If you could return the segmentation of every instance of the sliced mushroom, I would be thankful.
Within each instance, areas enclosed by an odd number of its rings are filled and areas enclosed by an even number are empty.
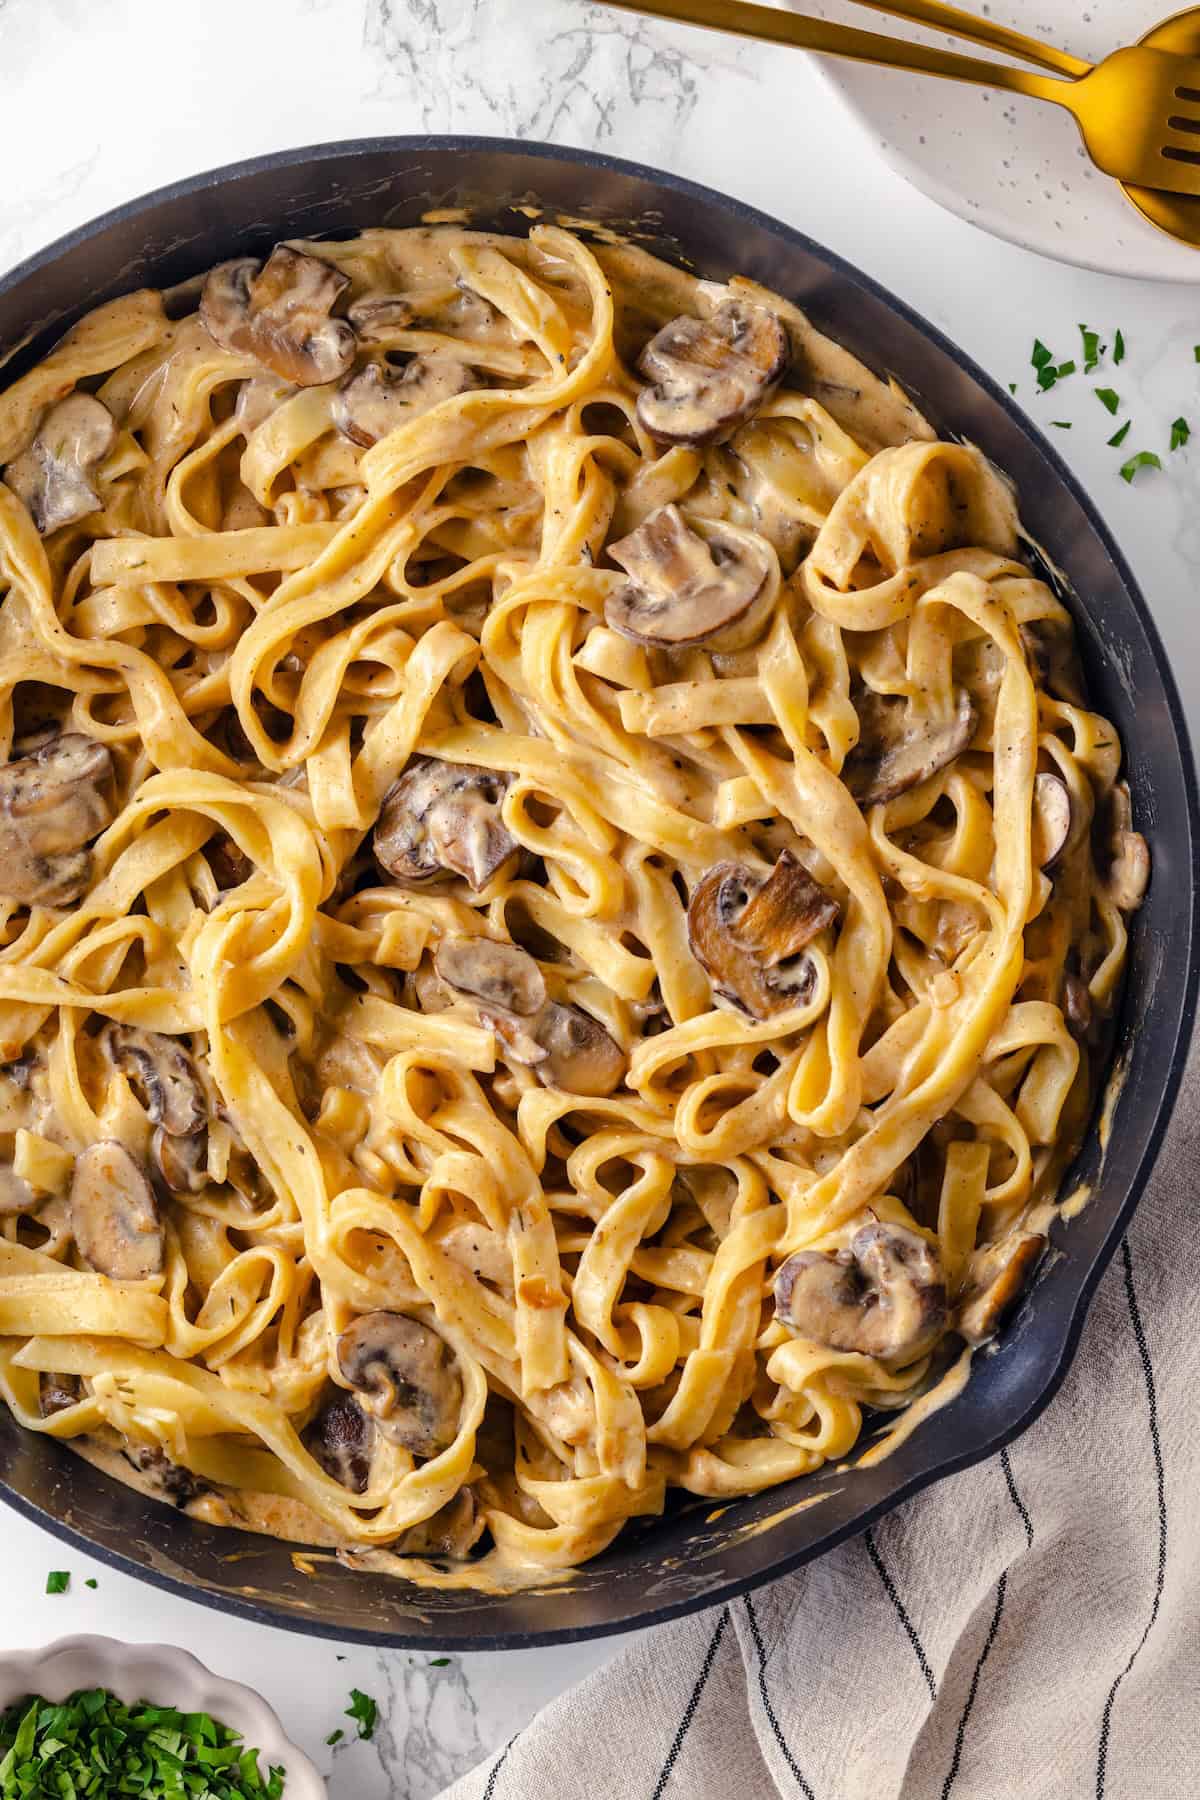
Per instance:
[[[636,530],[609,547],[609,556],[625,570],[630,579],[605,603],[606,624],[630,639],[664,648],[677,648],[710,640],[726,651],[743,648],[760,632],[776,589],[771,577],[776,557],[769,543],[755,533],[723,522],[705,521],[703,535],[689,525],[673,503],[651,514]]]
[[[44,1372],[39,1375],[39,1415],[43,1418],[49,1418],[78,1404],[83,1397],[82,1383],[76,1375]]]
[[[374,852],[384,870],[402,883],[422,884],[448,872],[461,877],[476,891],[485,886],[517,851],[518,845],[502,822],[501,809],[511,778],[506,774],[467,764],[452,764],[428,757],[414,758],[386,796],[374,832]]]
[[[346,314],[362,344],[371,344],[389,340],[393,333],[410,328],[415,318],[412,302],[397,296],[366,296],[350,305]]]
[[[968,747],[975,730],[977,715],[972,699],[965,689],[956,690],[953,713],[948,719],[936,720],[898,697],[881,695],[864,687],[856,697],[860,728],[859,741],[843,769],[845,782],[861,805],[872,805],[888,801],[937,773]]]
[[[444,401],[481,385],[470,369],[456,356],[433,353],[413,358],[400,372],[372,362],[346,379],[333,399],[332,414],[334,425],[353,442],[365,448]]]
[[[452,1499],[429,1518],[410,1528],[391,1547],[395,1553],[403,1555],[447,1557],[456,1560],[464,1560],[484,1529],[484,1521],[479,1515],[471,1489],[463,1487]]]
[[[102,1140],[77,1157],[70,1196],[71,1225],[80,1254],[93,1269],[115,1280],[143,1280],[162,1272],[164,1255],[163,1232],[151,1183],[142,1165],[120,1143]]]
[[[662,328],[645,347],[639,359],[638,369],[653,385],[639,392],[638,416],[645,429],[662,442],[698,446],[723,440],[751,416],[781,381],[790,357],[789,337],[779,317],[769,309],[740,298],[725,301],[706,320],[682,314]]]
[[[1057,773],[1037,774],[1034,781],[1032,823],[1032,847],[1035,864],[1048,873],[1052,872],[1064,854],[1072,834],[1074,811],[1070,791],[1065,781]]]
[[[117,437],[117,425],[104,405],[89,394],[74,392],[47,411],[29,448],[11,462],[4,471],[5,480],[29,510],[39,535],[46,536],[95,512],[102,503],[89,478],[112,447]]]
[[[336,1388],[303,1434],[303,1442],[319,1466],[334,1480],[351,1492],[358,1494],[365,1492],[369,1484],[372,1449],[376,1430],[353,1396]]]
[[[939,1259],[927,1239],[913,1229],[876,1220],[859,1229],[846,1247],[834,1254],[812,1251],[794,1253],[781,1265],[775,1280],[776,1313],[781,1322],[801,1337],[830,1348],[888,1359],[917,1356],[930,1348],[944,1330],[947,1315],[945,1282]]]
[[[114,767],[109,749],[80,733],[68,733],[52,739],[31,754],[0,766],[0,894],[27,905],[64,906],[79,898],[88,888],[92,869],[92,854],[86,847],[111,821],[114,811],[108,794]]]
[[[1132,830],[1132,810],[1128,784],[1122,781],[1114,784],[1097,816],[1098,858],[1105,873],[1105,889],[1112,903],[1123,911],[1134,911],[1142,904],[1150,876],[1150,859],[1148,847],[1143,836]]]
[[[712,978],[717,997],[762,1020],[810,999],[815,973],[811,959],[802,954],[808,944],[839,917],[839,903],[821,887],[791,853],[785,849],[766,879],[745,865],[732,862],[718,864],[705,875],[692,893],[688,913],[689,940],[694,955]]]
[[[457,1437],[462,1400],[462,1379],[455,1356],[437,1332],[407,1315],[379,1310],[359,1317],[338,1339],[337,1352],[341,1374],[358,1391],[361,1407],[385,1437],[421,1457],[434,1457],[446,1449]]]
[[[590,1014],[574,1004],[551,1002],[540,1012],[532,1028],[532,1038],[546,1054],[536,1064],[537,1075],[544,1084],[587,1097],[602,1097],[611,1094],[623,1079],[627,1065],[625,1053],[605,1028]]]
[[[348,285],[348,277],[322,260],[278,244],[263,265],[255,259],[241,259],[217,265],[205,280],[199,311],[202,325],[222,348],[252,358],[287,381],[301,388],[331,382],[343,376],[353,363],[357,342],[353,327],[344,320],[331,317],[331,309]]]
[[[151,1142],[151,1157],[167,1186],[175,1192],[199,1192],[207,1182],[208,1102],[193,1059],[181,1042],[167,1035],[110,1022],[98,1039],[113,1065],[125,1074],[137,1098],[157,1127]]]
[[[254,871],[254,865],[228,834],[221,832],[210,839],[204,848],[204,854],[212,871],[218,889],[223,892],[243,884]]]
[[[974,1252],[970,1260],[967,1283],[957,1311],[955,1327],[967,1343],[978,1344],[996,1333],[1005,1314],[1023,1291],[1033,1270],[1046,1247],[1047,1239],[1041,1234],[1021,1234],[1006,1238],[997,1244]]]
[[[139,1101],[152,1119],[172,1135],[185,1136],[206,1126],[208,1108],[192,1056],[177,1039],[164,1034],[110,1021],[105,1027],[98,1040],[113,1065],[125,1074]]]
[[[185,1466],[172,1462],[158,1445],[129,1443],[122,1448],[124,1456],[138,1472],[147,1477],[151,1486],[161,1497],[181,1509],[208,1490],[207,1485]]]
[[[434,965],[438,976],[455,990],[512,1013],[527,1016],[538,1012],[546,1000],[545,982],[535,959],[518,946],[482,937],[455,937],[442,940],[435,954]]]
[[[1080,976],[1068,971],[1064,976],[1061,1006],[1068,1029],[1076,1039],[1085,1039],[1090,1029],[1093,1018],[1093,1007],[1089,988]]]

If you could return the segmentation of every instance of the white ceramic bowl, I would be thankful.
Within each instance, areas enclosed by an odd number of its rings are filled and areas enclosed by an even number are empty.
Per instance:
[[[25,1694],[37,1694],[51,1701],[60,1701],[79,1688],[105,1687],[128,1704],[141,1700],[186,1711],[204,1711],[240,1733],[246,1746],[258,1748],[264,1774],[269,1766],[282,1766],[286,1773],[284,1800],[327,1800],[326,1785],[309,1758],[287,1739],[277,1715],[259,1695],[246,1686],[218,1677],[188,1652],[163,1644],[132,1644],[101,1636],[81,1635],[63,1638],[41,1649],[0,1654],[0,1712]]]

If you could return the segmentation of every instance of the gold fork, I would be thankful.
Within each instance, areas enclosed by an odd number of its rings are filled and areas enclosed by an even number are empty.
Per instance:
[[[1065,78],[1044,75],[947,50],[740,0],[606,0],[606,4],[628,11],[814,51],[1009,91],[1064,106],[1073,114],[1089,154],[1101,170],[1122,181],[1172,192],[1200,196],[1200,58],[1179,56],[1141,46],[1118,49],[1093,67],[934,0],[863,1],[879,10],[949,30],[1062,70]]]

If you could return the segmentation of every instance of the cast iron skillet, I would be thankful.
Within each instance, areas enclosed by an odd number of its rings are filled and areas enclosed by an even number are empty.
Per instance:
[[[0,353],[12,353],[4,375],[19,375],[87,308],[142,284],[169,286],[237,253],[264,254],[277,239],[417,223],[430,206],[472,205],[476,221],[523,234],[530,220],[514,203],[644,230],[658,252],[718,277],[741,271],[792,299],[879,373],[893,373],[945,433],[971,438],[1018,481],[1024,522],[1087,605],[1072,601],[1093,696],[1122,733],[1138,825],[1151,842],[1154,879],[1136,920],[1117,1051],[1127,1068],[1104,1164],[1094,1134],[1070,1180],[1093,1183],[1095,1195],[1078,1219],[1053,1234],[1058,1252],[995,1353],[978,1359],[968,1389],[875,1468],[843,1474],[833,1470],[724,1507],[694,1500],[630,1530],[607,1553],[560,1585],[512,1596],[417,1590],[318,1560],[301,1573],[287,1545],[199,1525],[100,1476],[48,1438],[21,1432],[0,1408],[0,1491],[12,1506],[65,1540],[166,1589],[265,1622],[307,1633],[393,1646],[503,1648],[618,1632],[721,1601],[817,1556],[931,1483],[996,1451],[1032,1421],[1060,1385],[1076,1346],[1089,1299],[1145,1185],[1180,1080],[1194,1008],[1197,974],[1197,794],[1184,717],[1158,635],[1122,557],[1071,474],[992,381],[916,314],[834,255],[761,213],[683,180],[596,155],[499,140],[398,137],[295,150],[202,175],[119,209],[43,251],[0,282]]]

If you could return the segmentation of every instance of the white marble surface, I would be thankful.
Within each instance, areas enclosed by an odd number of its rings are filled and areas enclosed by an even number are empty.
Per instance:
[[[1172,654],[1195,729],[1200,727],[1200,661],[1194,653],[1200,542],[1197,471],[1200,466],[1200,294],[1186,287],[1141,284],[1059,266],[989,237],[943,212],[892,174],[801,58],[611,14],[585,0],[205,0],[0,0],[0,267],[6,267],[69,228],[145,189],[239,157],[302,143],[390,132],[476,130],[587,146],[665,166],[736,194],[810,232],[908,298],[1003,381],[1014,380],[1037,417],[1073,421],[1054,437],[1104,511],[1140,579]],[[454,1658],[437,1668],[428,1655],[377,1654],[267,1631],[167,1596],[95,1566],[6,1512],[0,1515],[0,1649],[83,1629],[183,1643],[224,1673],[263,1689],[295,1737],[329,1769],[334,1800],[421,1800],[502,1742],[548,1698],[612,1654],[615,1644]],[[1127,361],[1102,379],[1121,393],[1135,422],[1121,454],[1104,447],[1114,425],[1080,376],[1035,401],[1028,356],[1035,332],[1062,357],[1078,353],[1078,321],[1126,335]],[[381,1723],[373,1743],[358,1743],[341,1713],[353,1684],[379,1699]],[[1126,485],[1116,476],[1121,455],[1146,446],[1161,451],[1167,470]],[[1167,456],[1168,422],[1190,415],[1197,447]],[[72,1569],[70,1594],[44,1596],[47,1569]],[[351,1735],[332,1753],[322,1740],[341,1722]]]

